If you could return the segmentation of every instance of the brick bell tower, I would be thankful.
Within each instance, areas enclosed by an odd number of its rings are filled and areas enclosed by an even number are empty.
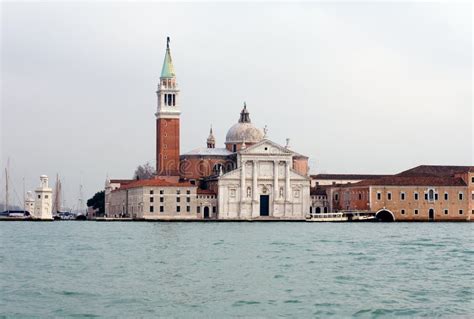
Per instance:
[[[171,38],[167,37],[167,46],[163,65],[157,92],[157,112],[155,113],[156,119],[156,169],[158,177],[171,176],[179,177],[180,143],[180,121],[179,92],[169,46]]]

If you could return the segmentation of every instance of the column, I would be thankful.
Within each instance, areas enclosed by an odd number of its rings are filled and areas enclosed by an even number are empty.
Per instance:
[[[258,164],[257,160],[254,160],[253,163],[253,170],[252,179],[253,177],[252,184],[252,191],[253,199],[254,201],[258,201],[257,182],[257,164]]]
[[[291,201],[291,196],[290,177],[290,163],[291,162],[287,161],[285,163],[285,181],[286,201]]]
[[[274,199],[275,200],[279,199],[279,195],[280,195],[279,191],[278,178],[278,168],[279,162],[278,160],[274,160],[274,189],[273,193]]]
[[[245,181],[245,171],[246,161],[242,160],[241,165],[241,197],[240,201],[242,202],[246,197],[247,196],[246,192]]]

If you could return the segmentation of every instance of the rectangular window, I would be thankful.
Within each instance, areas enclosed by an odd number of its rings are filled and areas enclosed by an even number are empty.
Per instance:
[[[471,213],[474,215],[474,211],[473,209]]]
[[[415,215],[418,215],[418,209],[415,209],[414,212]]]
[[[387,193],[387,198],[388,200],[392,200],[392,195],[389,191],[389,193]]]
[[[381,193],[379,192],[377,192],[377,200],[381,200]]]
[[[463,214],[463,210],[459,210],[459,214],[462,215]]]
[[[403,208],[401,211],[402,216],[403,215],[405,215],[405,210]]]
[[[186,212],[190,212],[191,208],[190,206],[186,206]]]
[[[423,194],[425,195],[425,200],[428,200],[428,193]]]
[[[362,200],[362,195],[360,192],[358,195],[359,200]]]
[[[459,195],[459,200],[463,200],[463,193],[460,192]]]
[[[177,197],[176,200],[176,202],[180,202],[180,197]]]
[[[474,199],[474,193],[473,191],[471,195],[472,199],[473,201]]]
[[[444,200],[448,200],[449,196],[447,192],[445,192],[444,195]]]
[[[177,206],[176,209],[177,212],[180,212],[180,206]]]
[[[402,192],[400,195],[400,199],[403,200],[405,200],[405,193]]]
[[[231,189],[230,192],[230,197],[235,197],[236,195],[236,190],[235,189]]]
[[[338,193],[337,192],[334,196],[335,201],[338,201],[339,197]]]
[[[151,214],[152,213],[154,212],[154,206],[150,206],[150,210],[149,208]]]
[[[163,203],[164,201],[164,197],[160,197],[160,202]]]
[[[151,189],[149,193],[151,194],[149,195],[151,195],[155,194],[154,193],[153,189],[152,191]]]
[[[164,206],[160,206],[160,212],[164,212]]]
[[[414,194],[414,199],[417,200],[419,199],[419,195],[416,191]]]
[[[474,175],[471,179],[471,183],[473,183],[474,185]]]
[[[41,195],[38,195],[38,199],[42,198],[41,197]]]
[[[213,206],[212,211],[214,213],[216,213],[216,206]]]
[[[438,200],[438,193],[435,193],[435,200]]]
[[[186,194],[190,195],[188,194],[191,194],[191,192],[192,191],[188,190],[187,189]]]
[[[165,191],[161,190],[159,191],[160,195],[163,195],[165,193],[163,192]]]
[[[197,213],[200,213],[201,211],[201,207],[199,206],[197,206]]]
[[[445,215],[448,215],[449,212],[448,209],[445,209],[444,212]]]
[[[178,194],[180,194],[180,190],[178,189],[176,192],[176,194],[180,195]]]
[[[190,200],[190,197],[187,197],[186,199],[186,203],[187,201],[189,204]]]
[[[153,203],[154,201],[154,197],[150,197],[150,202]]]

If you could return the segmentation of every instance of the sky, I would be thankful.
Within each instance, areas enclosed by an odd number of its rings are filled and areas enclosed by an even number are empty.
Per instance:
[[[245,100],[253,123],[260,128],[268,125],[268,138],[283,145],[288,137],[292,149],[309,157],[311,173],[372,173],[391,174],[422,164],[473,165],[472,3],[326,3],[240,3],[68,2],[1,2],[1,168],[8,165],[13,189],[10,201],[20,204],[23,197],[23,183],[28,191],[39,185],[39,175],[48,174],[53,185],[56,174],[60,174],[67,207],[77,206],[82,184],[84,200],[103,188],[106,178],[131,178],[137,165],[155,161],[155,134],[156,90],[165,52],[167,35],[171,37],[171,51],[181,93],[181,153],[204,146],[211,124],[219,147],[223,147],[226,132],[237,120]]]

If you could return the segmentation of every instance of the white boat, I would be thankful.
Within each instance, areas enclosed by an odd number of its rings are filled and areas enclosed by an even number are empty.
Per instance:
[[[339,222],[348,221],[348,217],[343,214],[345,213],[340,212],[336,212],[334,213],[322,213],[316,214],[314,213],[307,216],[306,221],[313,222]]]
[[[345,222],[352,221],[357,222],[372,221],[376,221],[375,215],[371,213],[364,212],[342,211],[344,212],[322,213],[313,213],[306,216],[306,221],[311,222]]]

